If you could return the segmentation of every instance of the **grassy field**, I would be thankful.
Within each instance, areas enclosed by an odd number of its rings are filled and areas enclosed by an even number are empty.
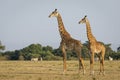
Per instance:
[[[89,69],[89,61],[85,61],[86,73],[85,75],[82,74],[82,70],[81,73],[78,73],[78,61],[67,61],[67,70],[66,74],[63,74],[63,65],[62,61],[40,61],[36,62],[30,61],[0,61],[0,80],[120,80],[120,61],[105,61],[105,74],[106,72],[105,76],[97,74],[99,73],[99,62],[95,62],[94,67],[95,71],[95,75],[93,76],[89,75],[90,70]]]

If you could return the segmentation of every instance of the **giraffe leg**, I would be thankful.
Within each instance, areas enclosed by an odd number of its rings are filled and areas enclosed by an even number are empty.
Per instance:
[[[100,61],[100,70],[99,74],[101,74],[102,70],[102,60],[101,56],[99,57]]]
[[[66,73],[66,52],[64,47],[62,47],[63,59],[63,74]]]
[[[100,61],[100,70],[99,74],[103,73],[101,74],[105,75],[104,70],[104,58],[102,57]]]
[[[92,52],[90,60],[90,75],[94,75],[93,64],[94,66],[94,53]]]
[[[78,56],[79,64],[79,73],[82,67],[83,70],[83,74],[85,74],[85,72],[84,63],[80,53],[82,51],[79,50],[77,51],[76,52]]]
[[[85,70],[84,63],[82,58],[78,59],[80,60],[79,63],[79,64],[82,68],[83,70],[83,74],[85,74]],[[80,71],[80,66],[79,69]]]
[[[80,57],[79,60],[79,73],[82,67]]]
[[[85,74],[85,71],[83,59],[80,57],[79,58],[79,73],[82,68],[83,70],[83,74]]]
[[[102,63],[101,61],[102,67],[102,74],[105,75],[104,68],[104,54],[102,57]]]
[[[99,74],[103,73],[101,74],[105,75],[104,68],[104,59],[105,49],[103,49],[102,53],[101,51],[101,55],[100,58],[101,56],[100,63],[100,73]]]

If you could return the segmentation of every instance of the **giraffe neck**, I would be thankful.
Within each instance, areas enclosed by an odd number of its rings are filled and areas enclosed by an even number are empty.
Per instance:
[[[70,38],[70,34],[68,33],[64,27],[64,25],[62,21],[62,19],[59,13],[57,17],[57,18],[59,30],[60,34],[62,39],[69,39]]]
[[[92,34],[92,33],[89,21],[87,20],[89,19],[86,19],[86,23],[87,35],[89,42],[92,43],[96,42],[96,39],[95,38]]]

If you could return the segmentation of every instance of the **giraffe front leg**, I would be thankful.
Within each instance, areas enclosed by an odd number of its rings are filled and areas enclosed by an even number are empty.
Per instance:
[[[63,59],[63,74],[66,73],[66,52],[64,47],[62,47]]]
[[[104,57],[102,55],[102,58],[100,60],[100,70],[99,74],[101,74],[101,72],[104,76],[105,75],[104,68]]]
[[[101,75],[102,69],[102,59],[100,55],[99,59],[100,61],[100,70],[99,75]]]
[[[85,70],[84,63],[82,58],[80,58],[79,65],[79,71],[82,66],[83,72],[83,74],[85,74]]]
[[[102,51],[100,57],[100,70],[99,74],[103,73],[101,74],[105,75],[104,68],[104,61],[105,51],[105,47],[103,45]]]
[[[82,68],[83,70],[83,74],[85,74],[85,71],[83,59],[80,57],[79,60],[79,72],[80,72]]]
[[[94,63],[94,53],[92,53],[90,59],[90,75],[94,75],[94,71],[93,67]]]
[[[101,74],[101,72],[104,76],[105,75],[104,68],[104,60],[102,60],[104,59],[100,60],[100,70],[99,74]]]
[[[104,66],[104,61],[105,51],[105,47],[102,52],[102,67],[103,75],[105,75]]]
[[[80,49],[76,50],[76,53],[78,57],[79,63],[79,73],[82,67],[83,70],[83,74],[85,74],[85,69],[83,60],[80,53],[81,53]]]

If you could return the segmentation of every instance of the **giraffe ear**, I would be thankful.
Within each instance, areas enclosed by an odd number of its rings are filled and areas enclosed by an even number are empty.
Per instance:
[[[57,11],[57,9],[54,10]]]

